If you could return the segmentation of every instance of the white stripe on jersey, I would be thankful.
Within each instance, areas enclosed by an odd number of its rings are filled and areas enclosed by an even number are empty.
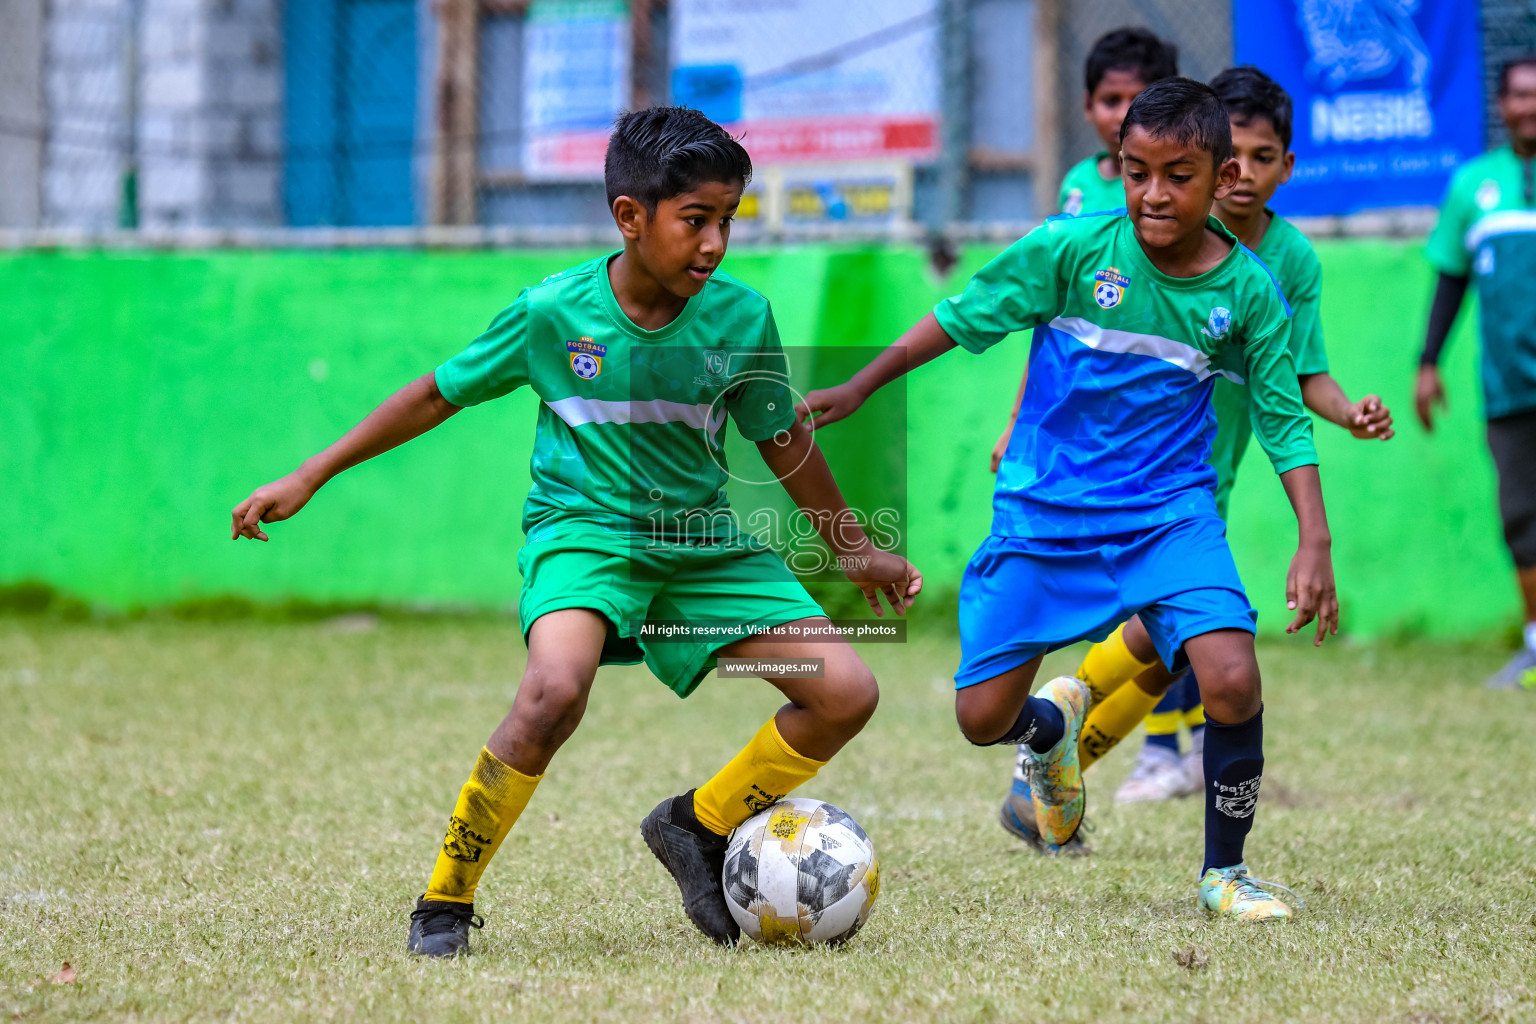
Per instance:
[[[1506,210],[1495,212],[1482,217],[1469,229],[1464,238],[1465,249],[1469,252],[1474,252],[1486,239],[1500,235],[1531,232],[1536,231],[1536,210]]]
[[[1065,334],[1098,351],[1120,354],[1135,354],[1155,358],[1179,367],[1191,373],[1201,382],[1217,373],[1241,385],[1244,379],[1226,370],[1211,369],[1209,357],[1198,349],[1185,343],[1163,337],[1102,328],[1081,317],[1056,317],[1048,326]]]
[[[711,404],[687,404],[658,399],[646,401],[613,401],[590,399],[574,396],[545,403],[571,428],[589,424],[678,423],[715,434],[725,422],[726,412],[724,405],[719,406],[715,419],[710,419]]]

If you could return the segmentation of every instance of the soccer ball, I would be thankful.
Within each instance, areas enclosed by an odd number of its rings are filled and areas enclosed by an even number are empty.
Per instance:
[[[837,806],[814,799],[794,798],[778,802],[744,822],[732,835],[725,859],[723,882],[728,908],[743,932],[757,941],[772,944],[844,943],[865,923],[879,891],[879,866],[871,841],[861,826]]]

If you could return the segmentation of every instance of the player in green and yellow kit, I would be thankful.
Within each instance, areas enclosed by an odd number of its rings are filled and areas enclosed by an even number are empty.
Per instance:
[[[1329,373],[1320,322],[1321,267],[1308,240],[1290,223],[1267,208],[1268,201],[1290,175],[1295,156],[1289,149],[1292,127],[1291,101],[1285,91],[1255,67],[1238,67],[1224,72],[1211,83],[1230,113],[1234,155],[1241,171],[1235,190],[1215,203],[1214,214],[1269,268],[1292,306],[1290,347],[1306,408],[1361,438],[1387,440],[1394,434],[1390,412],[1374,394],[1353,403]],[[1080,759],[1085,770],[1146,719],[1150,732],[1135,769],[1116,797],[1123,802],[1164,799],[1200,792],[1204,713],[1198,702],[1198,684],[1188,676],[1177,681],[1159,664],[1143,625],[1134,618],[1104,642],[1091,649],[1078,672],[1092,691],[1093,708],[1085,721]],[[1248,388],[1224,379],[1217,382],[1213,398],[1218,424],[1210,461],[1217,474],[1217,512],[1225,519],[1235,476],[1253,433]],[[1041,849],[1024,811],[1029,799],[1028,781],[1017,766],[1012,790],[1000,813],[1005,828]],[[1193,749],[1180,758],[1175,730],[1180,719],[1192,727]],[[1153,724],[1160,717],[1166,725],[1154,731]]]
[[[1070,214],[1113,210],[1126,205],[1121,175],[1119,136],[1121,123],[1132,101],[1151,83],[1178,74],[1176,47],[1141,27],[1115,29],[1096,40],[1085,63],[1084,115],[1099,136],[1105,148],[1067,170],[1059,191],[1059,211]]]
[[[1426,253],[1439,274],[1421,359],[1415,397],[1417,414],[1426,431],[1432,430],[1434,409],[1446,399],[1437,363],[1471,281],[1476,278],[1480,309],[1479,326],[1482,343],[1482,379],[1488,443],[1497,472],[1499,510],[1524,604],[1523,647],[1487,681],[1490,688],[1536,690],[1536,306],[1526,294],[1536,268],[1536,70],[1536,56],[1505,63],[1501,70],[1498,105],[1510,143],[1471,161],[1455,172]]]
[[[725,496],[724,428],[733,418],[878,612],[880,594],[899,615],[921,589],[921,578],[903,558],[874,548],[849,511],[809,430],[795,421],[785,359],[767,300],[718,270],[751,163],[740,144],[697,111],[663,107],[626,114],[617,120],[606,156],[605,182],[624,248],[527,287],[467,349],[388,399],[344,437],[288,476],[258,489],[233,510],[232,536],[267,540],[260,524],[291,518],[334,475],[437,426],[460,410],[529,386],[541,398],[519,563],[525,582],[518,607],[529,660],[510,712],[487,741],[456,803],[429,882],[410,919],[408,949],[438,958],[468,952],[469,928],[482,926],[472,903],[481,875],[530,799],[548,763],[582,718],[598,665],[644,663],[679,696],[689,695],[722,655],[824,661],[823,674],[770,679],[789,701],[721,771],[695,790],[664,800],[641,824],[644,841],[677,881],[689,919],[715,942],[732,943],[740,933],[725,904],[721,878],[727,836],[735,826],[808,780],[866,723],[878,700],[874,676],[846,643],[804,639],[829,630],[822,611],[776,555],[738,530]]]

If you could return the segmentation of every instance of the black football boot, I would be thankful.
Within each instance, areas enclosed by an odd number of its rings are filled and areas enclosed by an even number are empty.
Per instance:
[[[447,958],[469,954],[469,931],[471,927],[478,929],[483,927],[485,919],[475,914],[473,905],[445,901],[429,900],[423,897],[418,899],[416,909],[411,913],[408,946],[409,953],[435,958]]]
[[[722,876],[728,839],[712,832],[699,823],[693,808],[694,790],[681,795],[663,801],[641,822],[641,833],[651,851],[669,872],[681,891],[684,909],[690,921],[709,938],[722,945],[735,944],[741,933],[726,904]]]

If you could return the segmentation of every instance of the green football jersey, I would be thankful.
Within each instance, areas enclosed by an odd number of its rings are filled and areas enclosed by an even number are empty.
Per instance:
[[[1062,182],[1059,193],[1060,212],[1072,215],[1110,211],[1126,206],[1126,200],[1122,178],[1104,179],[1099,170],[1099,162],[1110,154],[1106,151],[1102,151],[1068,169]]]
[[[1215,473],[1209,462],[1215,425],[1210,398],[1217,375],[1248,381],[1255,433],[1279,473],[1317,461],[1288,343],[1291,322],[1285,300],[1269,271],[1213,217],[1208,226],[1232,244],[1232,250],[1215,268],[1194,278],[1173,278],[1158,270],[1143,251],[1129,219],[1121,214],[1053,217],[982,268],[961,293],[933,310],[940,325],[960,346],[978,353],[1016,331],[1033,328],[1028,381],[1007,452],[1000,466],[994,501],[993,534],[1029,538],[1102,537],[1214,512]]]
[[[1310,241],[1292,224],[1270,210],[1272,219],[1255,253],[1274,276],[1292,309],[1290,349],[1298,376],[1328,372],[1320,315],[1321,267]],[[1219,425],[1212,453],[1212,464],[1217,473],[1217,505],[1223,519],[1238,470],[1252,435],[1248,388],[1224,379],[1217,382],[1213,399]]]
[[[719,270],[671,323],[653,332],[640,328],[621,310],[607,274],[611,253],[555,275],[524,291],[467,348],[436,369],[437,388],[453,404],[470,407],[530,385],[541,400],[531,463],[531,483],[522,524],[530,542],[558,535],[568,525],[667,538],[735,535],[724,488],[728,476],[723,441],[728,417],[749,441],[768,440],[794,423],[787,362],[767,299]]]
[[[1526,293],[1536,275],[1536,176],[1530,159],[1522,160],[1507,146],[1482,155],[1459,168],[1452,179],[1436,225],[1429,238],[1425,254],[1438,271],[1450,275],[1475,278],[1479,302],[1485,413],[1490,419],[1536,409],[1536,305]]]

